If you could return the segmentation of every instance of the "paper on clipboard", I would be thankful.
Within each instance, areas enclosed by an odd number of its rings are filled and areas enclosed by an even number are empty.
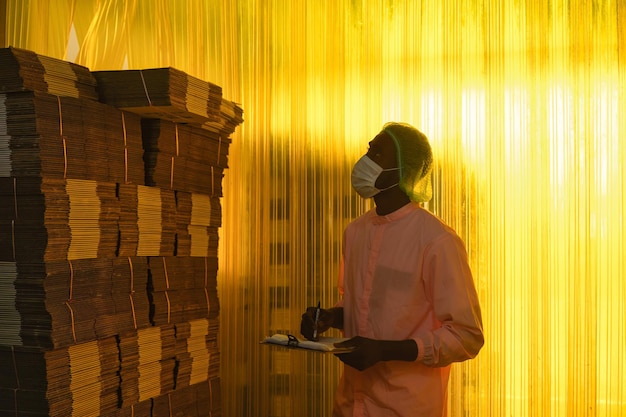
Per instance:
[[[347,348],[339,348],[334,346],[334,344],[348,340],[348,338],[328,337],[320,337],[318,341],[312,341],[295,337],[296,336],[281,334],[275,334],[268,337],[261,341],[262,344],[271,344],[291,348],[309,350],[325,353],[347,353],[355,349],[351,347]]]

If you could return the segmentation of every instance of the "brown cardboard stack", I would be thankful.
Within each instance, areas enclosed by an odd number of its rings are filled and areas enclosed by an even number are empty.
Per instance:
[[[142,124],[146,165],[146,184],[171,189],[181,190],[208,195],[221,196],[221,183],[223,172],[227,167],[227,162],[230,140],[215,132],[200,128],[159,119],[143,119]]]
[[[96,80],[88,68],[68,62],[40,55],[24,49],[10,47],[0,49],[0,88],[0,92],[31,91],[43,92],[57,96],[82,98],[97,100]]]
[[[97,416],[220,415],[217,273],[217,233],[221,223],[221,182],[227,162],[231,133],[243,121],[241,107],[222,98],[222,88],[189,76],[173,68],[92,73],[83,67],[15,48],[0,49],[0,267],[0,359],[4,372],[0,374],[0,414],[27,416]]]

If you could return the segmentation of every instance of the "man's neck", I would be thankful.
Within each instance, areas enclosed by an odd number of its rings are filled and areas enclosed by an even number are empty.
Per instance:
[[[409,203],[410,201],[409,197],[397,187],[384,191],[374,196],[374,200],[376,205],[376,210],[377,214],[382,216],[387,215],[399,209]]]

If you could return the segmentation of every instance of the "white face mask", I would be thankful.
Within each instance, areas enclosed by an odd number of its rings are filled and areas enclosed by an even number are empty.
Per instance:
[[[356,192],[364,198],[370,198],[382,191],[389,189],[398,185],[398,183],[383,189],[378,189],[375,185],[375,183],[380,174],[385,171],[399,170],[396,168],[384,169],[381,167],[365,154],[356,163],[353,168],[351,177],[352,185]]]

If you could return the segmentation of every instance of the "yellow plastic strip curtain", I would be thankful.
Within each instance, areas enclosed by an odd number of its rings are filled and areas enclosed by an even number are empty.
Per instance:
[[[294,1],[279,0],[163,1],[78,1],[63,21],[71,20],[81,49],[76,59],[93,69],[138,68],[170,65],[224,87],[225,97],[243,104],[245,121],[234,137],[224,184],[223,225],[220,231],[221,374],[223,414],[231,416],[328,415],[340,369],[336,358],[262,347],[257,342],[272,332],[298,332],[300,314],[308,304],[332,305],[337,299],[335,281],[343,229],[348,221],[371,206],[349,189],[350,169],[382,124],[392,119],[413,123],[430,137],[436,157],[435,197],[427,206],[456,229],[466,243],[483,309],[486,344],[476,360],[454,365],[449,398],[451,416],[626,416],[626,282],[626,224],[626,117],[626,3],[620,0],[574,1],[495,0],[439,1],[414,0]],[[63,58],[63,49],[51,50],[40,42],[53,27],[39,11],[53,3],[7,1],[5,43]]]
[[[101,0],[95,4],[88,28],[83,37],[78,40],[80,46],[76,62],[93,70],[121,69],[125,67],[125,60],[128,54],[128,45],[131,37],[129,32],[133,26],[136,10],[136,0]],[[140,25],[138,32],[142,29]],[[81,19],[85,18],[84,14]]]
[[[66,57],[67,41],[72,20],[74,0],[59,0],[54,2],[37,0],[3,0],[0,4],[4,9],[0,16],[7,16],[0,27],[4,30],[3,38],[6,46],[30,45],[28,49],[40,51],[44,54],[62,59]]]

